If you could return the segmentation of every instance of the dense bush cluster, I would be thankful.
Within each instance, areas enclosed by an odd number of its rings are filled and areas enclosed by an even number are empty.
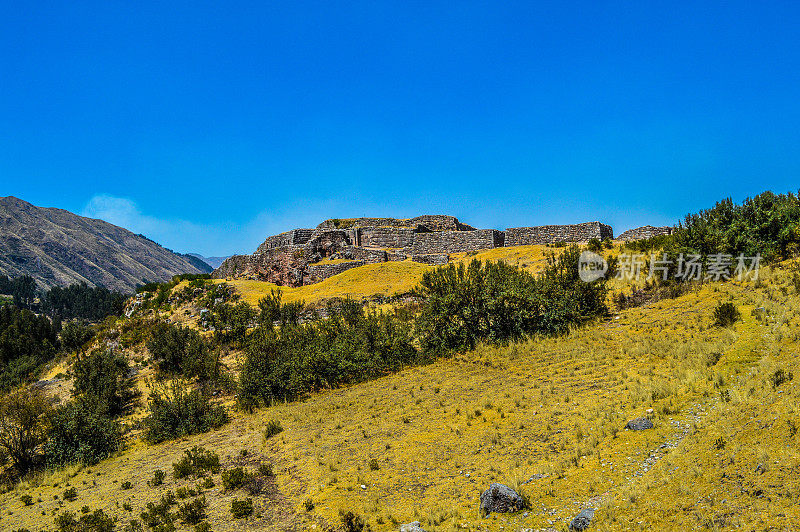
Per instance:
[[[111,291],[104,287],[90,287],[84,283],[63,287],[54,287],[43,293],[41,297],[41,311],[50,316],[65,319],[81,318],[96,322],[101,321],[108,316],[121,315],[128,295]]]
[[[209,345],[196,330],[167,323],[160,323],[155,326],[147,343],[147,347],[157,365],[157,369],[162,376],[182,376],[190,379],[195,377],[203,381],[213,379],[217,374],[216,359]]]
[[[154,392],[150,399],[149,408],[149,414],[144,421],[145,430],[144,437],[147,441],[154,443],[198,433],[206,432],[224,425],[228,420],[228,415],[224,406],[213,404],[206,395],[197,390],[186,390],[182,383],[176,381],[169,391],[162,390]]]
[[[607,292],[604,278],[588,283],[581,281],[578,272],[579,248],[573,245],[557,257],[550,255],[545,271],[538,277],[516,267],[502,263],[473,261],[468,265],[451,265],[426,272],[418,290],[426,301],[416,325],[423,349],[427,352],[439,354],[455,350],[471,350],[481,341],[504,344],[534,333],[555,334],[566,332],[570,327],[605,314],[607,310],[604,302]]]
[[[100,413],[88,403],[83,401],[71,401],[57,409],[53,414],[46,442],[43,447],[43,453],[46,463],[51,466],[61,466],[75,463],[94,464],[107,457],[122,446],[121,430],[118,422]]]
[[[269,319],[262,320],[264,326],[258,328],[249,337],[247,354],[240,376],[239,405],[247,409],[270,404],[275,400],[296,398],[311,391],[364,380],[396,370],[417,358],[417,352],[413,346],[411,328],[388,315],[365,311],[357,302],[345,301],[339,308],[329,308],[329,319],[303,324],[289,324],[276,328]]]

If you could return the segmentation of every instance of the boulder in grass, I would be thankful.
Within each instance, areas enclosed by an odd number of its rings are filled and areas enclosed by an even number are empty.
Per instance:
[[[569,526],[570,530],[581,531],[587,529],[590,525],[595,513],[595,509],[591,508],[586,508],[581,511],[572,521]]]
[[[523,509],[525,505],[523,498],[513,489],[505,485],[497,483],[494,483],[480,495],[480,509],[482,514],[487,515],[492,512],[503,513],[515,512]]]
[[[400,525],[400,532],[425,532],[421,525],[420,521],[411,522],[411,523]]]
[[[653,424],[651,420],[645,417],[637,418],[632,420],[627,423],[626,428],[630,430],[637,431],[652,429],[653,428]]]

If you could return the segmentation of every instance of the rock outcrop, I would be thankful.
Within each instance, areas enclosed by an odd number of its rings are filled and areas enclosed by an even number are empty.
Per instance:
[[[505,513],[521,511],[525,506],[523,498],[513,489],[505,485],[498,483],[494,483],[480,495],[480,511],[484,516],[492,512]]]
[[[653,428],[653,424],[651,420],[645,417],[641,417],[632,420],[627,423],[625,428],[629,430],[636,431],[648,430]]]
[[[590,525],[595,513],[595,509],[591,508],[586,508],[581,511],[571,522],[569,526],[570,530],[581,531],[586,530]]]

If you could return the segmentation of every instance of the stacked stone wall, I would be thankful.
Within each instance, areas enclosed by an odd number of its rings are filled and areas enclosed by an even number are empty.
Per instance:
[[[296,229],[268,237],[259,247],[256,251],[257,254],[267,250],[285,246],[300,245],[306,244],[312,236],[315,231],[311,229]]]
[[[413,255],[420,255],[476,251],[504,246],[505,236],[503,232],[492,229],[485,230],[463,231],[446,231],[426,233],[419,233],[415,235],[412,251]]]
[[[603,240],[607,238],[613,238],[613,229],[609,226],[596,221],[578,224],[568,225],[553,225],[529,227],[510,228],[506,230],[505,247],[524,245],[547,244],[562,242],[586,242],[592,239]]]
[[[378,248],[410,248],[413,244],[415,236],[415,229],[411,228],[383,227],[364,227],[355,229],[355,234],[354,245],[365,247]]]
[[[412,261],[415,262],[433,265],[444,265],[449,262],[449,258],[448,254],[444,253],[432,253],[430,254],[420,254],[412,256]]]
[[[308,273],[313,282],[320,281],[341,273],[350,269],[364,265],[366,262],[359,260],[337,263],[328,263],[312,264],[308,266]]]

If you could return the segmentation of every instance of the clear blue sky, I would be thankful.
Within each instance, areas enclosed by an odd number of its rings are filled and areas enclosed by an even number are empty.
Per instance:
[[[215,255],[252,251],[267,234],[314,224],[324,218],[369,215],[411,216],[423,213],[450,213],[473,225],[492,228],[599,220],[613,224],[617,233],[634,225],[670,223],[727,195],[739,200],[767,189],[784,192],[800,188],[800,2],[374,2],[117,2],[0,2],[0,194],[103,218],[145,234],[174,250]]]

